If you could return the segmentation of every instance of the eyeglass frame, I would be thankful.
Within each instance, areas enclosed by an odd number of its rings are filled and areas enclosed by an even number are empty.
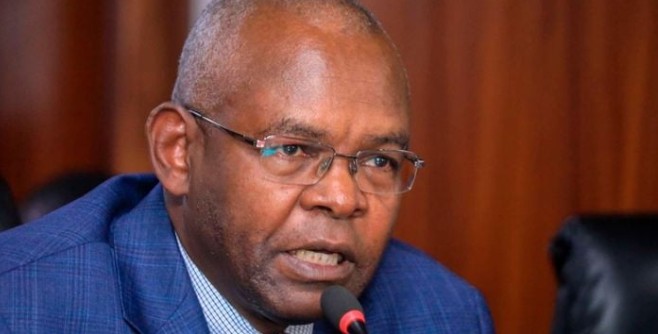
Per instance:
[[[413,163],[414,169],[407,188],[398,191],[390,192],[380,192],[368,191],[361,189],[358,181],[356,183],[359,190],[369,193],[381,195],[395,195],[404,193],[410,191],[414,185],[418,170],[424,167],[425,162],[419,155],[414,152],[402,149],[392,149],[360,150],[354,155],[343,154],[336,151],[334,147],[320,142],[315,142],[309,139],[297,138],[284,135],[268,135],[262,139],[258,139],[241,133],[223,125],[207,116],[196,108],[183,105],[183,108],[194,117],[203,120],[216,128],[220,129],[233,138],[247,144],[254,149],[259,150],[266,148],[265,144],[267,139],[273,136],[304,141],[315,144],[317,146],[328,148],[333,152],[331,162],[323,173],[314,183],[306,184],[289,183],[296,185],[313,185],[319,183],[333,164],[335,157],[341,157],[350,160],[349,167],[350,175],[355,175],[358,171],[358,164],[357,162],[359,153],[364,152],[378,152],[376,151],[389,152],[391,151],[403,154],[403,158],[408,160]]]

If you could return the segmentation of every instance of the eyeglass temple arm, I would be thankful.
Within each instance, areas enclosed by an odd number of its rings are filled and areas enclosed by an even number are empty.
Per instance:
[[[228,128],[207,117],[200,112],[188,107],[186,108],[193,116],[203,120],[209,123],[215,127],[224,131],[228,134],[235,138],[248,144],[255,147],[258,147],[258,140],[242,134]]]

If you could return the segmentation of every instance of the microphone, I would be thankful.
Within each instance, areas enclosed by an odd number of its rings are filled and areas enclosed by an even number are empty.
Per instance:
[[[326,319],[343,334],[367,334],[365,323],[365,318],[362,307],[354,295],[353,295],[345,288],[339,285],[333,285],[324,290],[321,297],[321,308]]]

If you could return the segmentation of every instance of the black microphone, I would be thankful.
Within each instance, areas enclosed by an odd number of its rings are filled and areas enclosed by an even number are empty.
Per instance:
[[[367,334],[365,323],[365,318],[362,307],[354,295],[345,288],[339,285],[333,285],[324,290],[321,297],[321,307],[325,317],[329,322],[343,334]]]

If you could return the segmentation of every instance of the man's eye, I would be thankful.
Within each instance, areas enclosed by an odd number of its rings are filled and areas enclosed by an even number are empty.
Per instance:
[[[397,162],[393,159],[389,157],[381,155],[376,155],[378,156],[373,156],[366,160],[364,164],[366,166],[379,168],[386,169],[396,169],[397,167]]]
[[[298,145],[285,145],[281,147],[282,154],[283,153],[290,156],[294,155],[302,150],[300,146]]]
[[[306,154],[304,145],[292,144],[287,145],[282,145],[270,147],[266,148],[262,150],[262,156],[268,157],[279,154],[283,156],[290,157],[300,156]]]

